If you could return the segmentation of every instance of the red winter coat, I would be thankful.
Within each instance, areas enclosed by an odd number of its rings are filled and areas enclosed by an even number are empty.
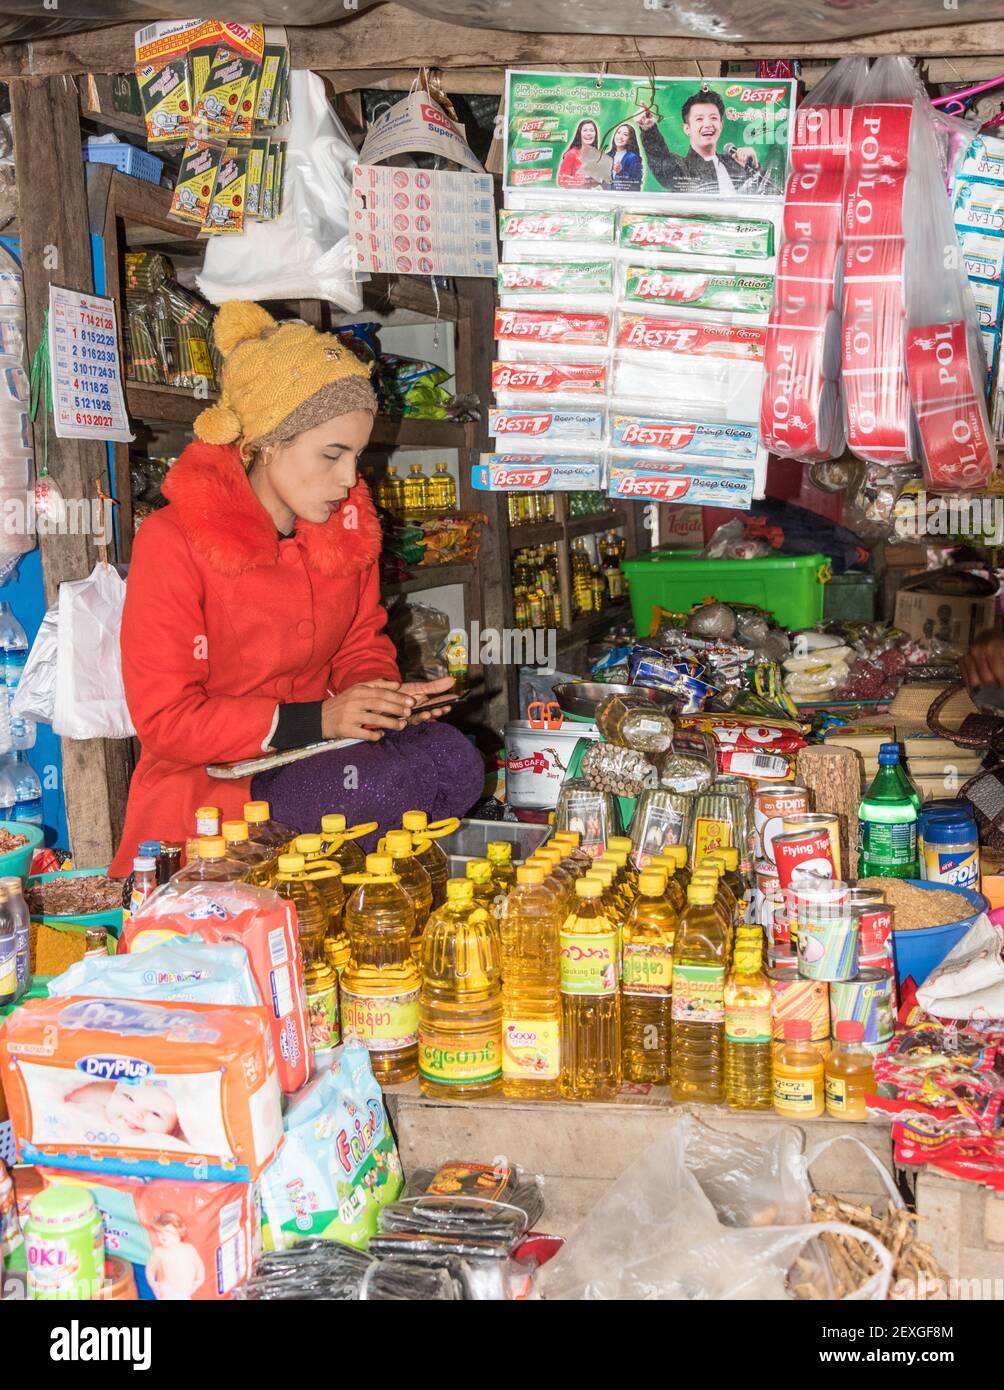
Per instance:
[[[181,841],[194,832],[196,808],[217,804],[225,816],[240,817],[251,779],[234,782],[209,778],[205,765],[260,756],[279,703],[318,700],[369,678],[399,679],[393,646],[382,631],[387,617],[379,601],[377,562],[381,541],[379,524],[364,481],[359,480],[340,510],[322,525],[299,520],[294,539],[280,541],[273,521],[251,490],[236,446],[188,445],[162,487],[170,505],[147,518],[137,533],[120,632],[125,696],[143,751],[131,782],[122,841],[110,872],[125,877],[141,839]]]

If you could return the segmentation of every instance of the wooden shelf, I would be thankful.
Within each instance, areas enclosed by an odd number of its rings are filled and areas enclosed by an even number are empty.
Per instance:
[[[404,276],[392,277],[376,273],[363,286],[364,302],[376,308],[403,308],[430,318],[457,321],[465,316],[464,307],[459,297],[451,291],[441,287],[436,291],[428,280]]]
[[[518,526],[510,525],[510,543],[512,549],[552,542],[558,542],[564,537],[563,523],[557,521],[551,522],[532,523]]]
[[[557,646],[559,650],[583,642],[587,642],[604,633],[617,619],[630,614],[630,608],[626,599],[606,606],[602,612],[584,614],[574,619],[568,628],[560,630],[557,637]]]
[[[381,593],[394,596],[416,592],[447,585],[464,583],[472,577],[474,565],[470,562],[456,564],[432,566],[417,569],[411,578],[405,580],[391,581],[381,580]]]
[[[625,513],[619,509],[612,509],[595,515],[568,519],[565,523],[565,535],[569,538],[578,537],[624,526],[626,522]]]
[[[424,419],[380,415],[376,418],[369,446],[386,446],[394,448],[452,448],[457,449],[474,447],[476,424],[447,420]]]
[[[158,421],[191,426],[198,414],[218,398],[214,392],[205,397],[196,397],[192,389],[126,380],[124,384],[127,409],[130,416],[139,421]]]

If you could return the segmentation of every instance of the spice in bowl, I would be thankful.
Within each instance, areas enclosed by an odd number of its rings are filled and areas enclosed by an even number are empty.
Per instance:
[[[928,891],[917,887],[906,880],[873,876],[859,880],[857,887],[880,891],[886,903],[895,909],[895,927],[897,931],[914,930],[953,924],[973,914],[969,902],[957,893],[942,889]]]
[[[75,877],[66,875],[51,880],[29,884],[25,896],[30,911],[34,916],[53,917],[77,917],[121,908],[123,889],[121,881],[111,879],[102,873]]]
[[[21,848],[28,843],[28,837],[23,834],[13,834],[5,829],[0,829],[0,854],[5,854]]]

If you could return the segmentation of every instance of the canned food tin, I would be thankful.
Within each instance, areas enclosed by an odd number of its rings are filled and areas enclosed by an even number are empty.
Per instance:
[[[758,860],[773,861],[772,844],[775,835],[783,831],[784,816],[809,813],[809,794],[807,789],[799,784],[765,783],[756,787],[754,795],[754,814],[755,850]]]
[[[869,968],[860,970],[855,979],[832,983],[829,990],[829,1004],[831,1024],[834,1031],[839,1021],[858,1021],[864,1024],[864,1040],[866,1044],[887,1043],[893,1035],[894,1017],[892,998],[892,975],[888,970]]]
[[[894,909],[886,903],[880,892],[866,889],[852,888],[847,898],[848,906],[857,911],[859,916],[860,949],[862,954],[873,954],[891,951],[891,941],[894,918]]]
[[[811,1040],[817,1044],[828,1044],[830,1033],[829,987],[825,981],[803,979],[789,969],[774,966],[765,972],[771,983],[771,1012],[773,1036],[776,1041],[784,1041],[784,1023],[793,1019],[808,1019],[811,1024]]]
[[[806,830],[826,830],[830,838],[833,869],[833,877],[839,879],[842,875],[841,843],[840,824],[839,819],[834,815],[818,813],[796,813],[783,816],[783,830],[785,834]]]
[[[855,916],[823,917],[801,909],[798,919],[798,970],[802,977],[815,980],[846,981],[854,977],[858,970],[858,922]]]

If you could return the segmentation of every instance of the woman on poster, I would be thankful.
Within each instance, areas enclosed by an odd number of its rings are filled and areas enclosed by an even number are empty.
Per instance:
[[[582,188],[593,188],[610,187],[613,163],[611,156],[599,150],[599,130],[593,119],[584,119],[579,123],[574,136],[562,157],[559,167],[557,181],[559,187]]]

